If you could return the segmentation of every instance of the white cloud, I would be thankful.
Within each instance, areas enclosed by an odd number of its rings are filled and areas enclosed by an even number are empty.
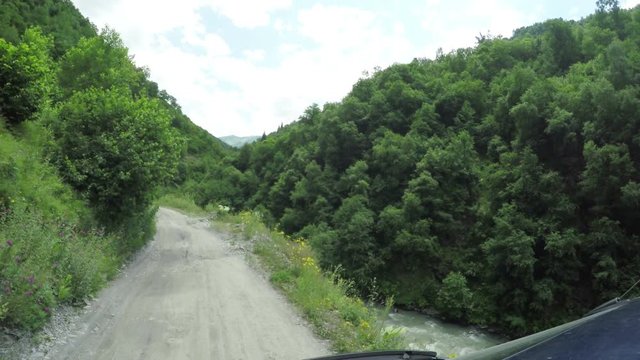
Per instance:
[[[285,9],[291,6],[291,0],[262,0],[258,1],[252,0],[211,0],[209,6],[215,11],[225,16],[231,20],[235,26],[242,28],[254,28],[269,25],[271,13],[276,11]]]
[[[123,35],[124,39],[129,46],[135,49],[155,40],[156,36],[170,31],[174,29],[194,29],[202,25],[202,20],[197,11],[203,6],[203,0],[183,0],[179,1],[169,0],[144,0],[128,1],[124,0],[108,1],[82,0],[74,0],[74,4],[100,28],[108,25]]]
[[[302,10],[298,13],[299,27],[299,33],[322,45],[342,48],[356,46],[362,41],[369,37],[369,32],[376,29],[371,25],[375,19],[375,15],[371,12],[359,9],[353,8],[333,6],[316,5],[309,9]]]
[[[444,2],[432,0],[427,2],[424,19],[421,26],[430,34],[438,34],[435,43],[429,47],[429,55],[434,54],[437,48],[442,47],[445,52],[459,48],[474,46],[476,37],[481,33],[486,35],[510,37],[515,29],[533,23],[543,8],[538,7],[536,11],[527,13],[517,10],[509,0],[487,0],[480,2],[475,1],[453,2]]]
[[[519,11],[508,0],[463,1],[417,0],[407,4],[404,16],[397,16],[364,3],[358,6],[330,5],[295,6],[291,0],[134,0],[115,0],[109,1],[73,0],[81,11],[100,27],[108,24],[119,32],[139,65],[149,66],[153,80],[177,98],[185,113],[196,123],[215,135],[254,135],[275,130],[280,124],[294,121],[310,104],[341,100],[364,71],[376,66],[385,67],[395,62],[409,62],[415,57],[433,57],[438,46],[446,51],[473,45],[478,33],[510,36],[512,29],[538,21],[543,9],[541,4],[528,12]],[[211,24],[210,11],[229,20]],[[636,4],[639,0],[627,0],[622,5]]]
[[[628,9],[633,8],[640,4],[640,1],[638,0],[624,0],[620,2],[620,6],[623,8]]]
[[[229,46],[223,38],[216,34],[210,33],[204,34],[191,34],[192,38],[188,43],[192,45],[201,47],[205,52],[208,57],[214,57],[225,56],[230,55],[231,51]]]
[[[290,32],[293,30],[293,26],[282,19],[275,19],[273,22],[273,26],[275,30],[279,33]]]
[[[270,14],[291,5],[289,0],[272,0],[253,3],[215,0],[154,1],[142,0],[134,2],[121,0],[102,5],[89,0],[76,0],[80,9],[100,26],[108,23],[121,33],[139,65],[150,67],[152,79],[175,96],[185,112],[195,122],[215,135],[239,134],[247,135],[273,131],[281,124],[295,120],[309,104],[341,100],[363,71],[377,65],[384,66],[398,59],[410,61],[410,44],[405,37],[403,24],[393,23],[383,30],[375,13],[355,8],[319,5],[299,10],[294,20],[277,19],[272,26],[281,32],[293,33],[310,40],[296,40],[280,44],[270,49],[253,48],[234,52],[232,43],[215,33],[207,31],[200,12],[203,8],[209,8],[227,17],[238,27],[255,27],[270,24]],[[264,65],[268,52],[285,55],[279,63]],[[174,43],[170,39],[179,33],[181,43]],[[143,9],[153,9],[143,15]],[[137,20],[129,19],[129,14]]]
[[[259,62],[265,59],[265,51],[261,49],[254,49],[252,50],[244,50],[243,53],[246,59],[253,62]]]

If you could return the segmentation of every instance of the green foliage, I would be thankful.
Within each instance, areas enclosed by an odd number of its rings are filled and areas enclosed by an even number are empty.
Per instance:
[[[160,185],[179,185],[181,190],[207,195],[203,202],[224,197],[235,205],[247,194],[230,185],[246,177],[230,165],[229,150],[182,114],[176,100],[148,79],[149,75],[146,69],[136,67],[117,33],[106,28],[98,37],[95,29],[77,10],[69,0],[49,0],[35,1],[7,0],[0,4],[0,177],[0,326],[35,329],[43,325],[57,304],[64,302],[77,303],[96,292],[117,270],[121,261],[138,249],[153,235],[156,209],[152,202]],[[202,191],[202,180],[213,176],[226,179],[225,187],[212,195]],[[189,138],[188,147],[182,148],[182,136]],[[176,171],[177,162],[182,158],[181,168]]]
[[[43,160],[43,145],[50,141],[49,135],[39,124],[27,122],[14,129],[21,134],[19,139],[7,133],[0,133],[0,314],[0,325],[33,329],[41,327],[59,302],[75,303],[95,293],[118,269],[119,259],[113,246],[115,238],[93,228],[89,210],[77,198],[70,188],[59,179],[54,168]]]
[[[467,319],[467,313],[472,305],[473,296],[467,285],[467,281],[464,275],[458,272],[451,272],[442,280],[442,286],[438,292],[435,304],[438,311],[447,318],[454,320],[463,321]]]
[[[169,116],[156,100],[142,98],[134,101],[128,91],[116,88],[106,90],[92,89],[76,93],[63,103],[59,111],[59,120],[51,124],[56,140],[56,160],[66,181],[82,194],[97,211],[101,220],[115,223],[144,210],[150,205],[156,188],[166,182],[174,173],[178,161],[180,145],[176,135],[169,125]]]
[[[167,207],[171,208],[185,211],[192,214],[203,214],[204,209],[195,204],[195,202],[193,199],[187,198],[182,195],[168,192],[161,196],[156,202],[160,206]]]
[[[143,71],[137,69],[129,57],[128,50],[124,45],[119,35],[112,30],[105,28],[98,37],[83,38],[61,58],[58,78],[64,97],[68,99],[75,91],[83,91],[93,88],[100,89],[121,88],[128,87],[134,95],[140,95],[144,85],[145,75]]]
[[[341,264],[348,273],[356,277],[367,278],[371,278],[376,268],[379,264],[379,259],[376,253],[375,240],[372,233],[374,222],[374,213],[367,206],[367,201],[365,197],[361,195],[357,195],[345,199],[334,215],[333,222],[336,232],[336,237],[334,246],[330,256],[330,262],[336,264]]]
[[[579,184],[584,196],[588,198],[594,204],[591,211],[606,212],[607,208],[620,206],[621,188],[633,180],[636,172],[630,157],[628,149],[626,145],[614,145],[608,144],[600,148],[590,141],[584,145],[584,156],[586,164]]]
[[[580,58],[580,54],[577,41],[572,31],[572,27],[567,23],[561,20],[550,20],[545,24],[547,30],[545,38],[547,47],[547,55],[551,58],[548,64],[552,73],[558,71],[563,72],[567,71],[570,66]]]
[[[0,4],[0,37],[12,43],[19,43],[20,35],[28,28],[34,26],[40,27],[46,35],[53,35],[53,58],[59,58],[66,50],[75,45],[80,38],[95,36],[96,31],[93,25],[84,17],[80,13],[70,0],[42,0],[36,1],[14,0],[3,0]]]
[[[359,80],[341,102],[311,107],[297,121],[242,149],[234,163],[249,181],[251,191],[245,194],[244,208],[262,208],[284,231],[309,237],[324,270],[339,267],[359,292],[367,293],[375,277],[381,296],[393,295],[400,305],[436,308],[448,318],[494,326],[514,336],[539,330],[580,315],[633,283],[632,274],[638,274],[640,200],[640,68],[639,29],[640,9],[622,10],[615,1],[599,1],[597,13],[578,22],[556,19],[517,30],[511,39],[481,37],[476,47],[438,55],[435,60],[421,59],[376,71]],[[277,276],[284,282],[290,275],[282,273]]]
[[[421,59],[379,70],[359,80],[342,102],[309,107],[297,121],[235,152],[190,122],[173,98],[148,79],[148,71],[135,66],[117,33],[107,29],[99,35],[68,1],[32,1],[6,0],[0,6],[0,80],[8,84],[0,92],[0,112],[22,142],[0,132],[0,207],[39,210],[15,212],[18,225],[37,217],[48,224],[35,248],[51,257],[52,237],[46,234],[63,222],[85,229],[94,222],[87,209],[44,160],[52,155],[64,178],[89,204],[102,222],[118,223],[104,239],[104,250],[87,249],[103,254],[128,254],[140,247],[153,231],[154,188],[173,194],[161,201],[193,209],[221,204],[236,209],[260,209],[261,219],[286,231],[308,236],[323,270],[340,268],[346,280],[327,281],[297,257],[300,247],[283,238],[283,246],[256,247],[273,271],[272,280],[301,303],[309,318],[331,324],[340,349],[361,349],[360,344],[381,344],[380,332],[360,333],[362,309],[351,301],[333,296],[335,285],[343,292],[375,292],[377,297],[395,296],[400,305],[437,308],[447,317],[496,327],[514,336],[544,328],[579,315],[633,283],[640,268],[640,83],[640,9],[622,10],[617,1],[598,1],[596,13],[578,22],[557,19],[516,30],[512,39],[481,36],[476,47],[439,54],[435,60]],[[56,273],[50,281],[38,278],[38,300],[20,302],[0,291],[0,318],[29,328],[43,322],[42,305],[79,298],[99,287],[98,276],[83,280],[80,272],[112,268],[111,256],[95,255],[102,267],[83,258],[68,258],[66,272]],[[252,239],[265,228],[251,215],[243,216],[245,237]],[[26,119],[43,118],[53,132],[49,134]],[[2,275],[18,282],[30,273]],[[37,24],[47,36],[27,28]],[[48,58],[52,43],[54,63]],[[183,149],[178,138],[187,139]]]
[[[64,218],[71,222],[77,222],[88,216],[88,211],[69,187],[65,185],[57,175],[55,167],[43,160],[43,147],[51,141],[51,137],[40,125],[31,123],[22,123],[18,129],[22,136],[21,140],[0,129],[0,208],[10,208],[18,204],[22,206],[30,205],[39,210],[44,218],[51,220]]]
[[[52,91],[53,81],[53,64],[49,54],[52,43],[51,38],[42,35],[41,31],[36,28],[29,28],[25,32],[19,45],[13,45],[0,37],[0,83],[4,85],[0,89],[0,114],[6,118],[10,123],[18,123],[30,118],[41,109],[47,100],[48,94]]]
[[[0,322],[6,325],[32,329],[40,327],[51,314],[57,303],[68,302],[77,302],[93,294],[102,287],[108,278],[112,277],[117,269],[118,261],[109,245],[113,240],[101,233],[91,229],[85,230],[70,224],[48,221],[27,209],[21,204],[8,209],[4,208],[0,216],[0,281],[0,293],[8,310],[4,318]]]

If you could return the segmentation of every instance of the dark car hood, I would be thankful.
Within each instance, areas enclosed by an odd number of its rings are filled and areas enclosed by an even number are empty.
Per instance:
[[[556,359],[640,359],[640,299],[635,299],[621,304],[610,311],[605,312],[589,321],[565,331],[539,344],[507,358],[511,360]]]
[[[465,356],[458,358],[462,360],[488,360],[499,359],[518,360],[543,359],[547,360],[558,359],[640,359],[640,298],[615,302],[607,306],[599,308],[583,318],[557,327]]]

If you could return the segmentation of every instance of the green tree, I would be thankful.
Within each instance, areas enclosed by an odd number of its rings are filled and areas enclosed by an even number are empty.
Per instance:
[[[30,118],[41,109],[46,102],[53,86],[53,63],[48,52],[52,46],[52,39],[43,35],[39,29],[31,28],[26,30],[20,43],[15,46],[0,38],[0,90],[0,113],[11,123],[18,123]]]
[[[134,100],[128,90],[118,89],[103,90],[91,89],[83,92],[77,92],[63,103],[59,111],[59,120],[52,124],[57,144],[57,162],[65,179],[82,194],[97,211],[100,218],[105,222],[118,221],[132,214],[143,211],[150,204],[156,188],[167,181],[174,175],[180,153],[180,143],[174,131],[170,127],[170,118],[158,101],[145,98]]]
[[[513,335],[535,331],[578,316],[631,281],[629,274],[640,272],[640,207],[640,66],[640,9],[617,9],[614,1],[600,1],[601,11],[580,21],[551,20],[516,30],[512,38],[480,36],[477,47],[438,54],[435,60],[419,59],[365,75],[341,101],[308,111],[297,121],[244,150],[237,164],[261,182],[246,206],[266,205],[289,230],[310,237],[326,269],[342,263],[346,274],[364,290],[374,275],[385,294],[395,294],[398,304],[439,308],[451,317],[494,326]],[[464,288],[473,294],[473,306],[467,308],[464,301],[435,303],[438,289],[444,297],[467,293]]]
[[[356,195],[345,199],[340,207],[335,213],[333,219],[333,225],[336,230],[335,235],[335,244],[331,252],[332,263],[341,265],[345,270],[348,277],[356,279],[366,279],[371,278],[377,267],[381,264],[376,252],[375,240],[373,236],[374,214],[368,207],[368,200],[362,195]]]
[[[495,227],[494,236],[481,245],[488,265],[488,279],[496,286],[492,286],[492,295],[494,303],[501,309],[500,318],[501,323],[515,333],[524,333],[531,324],[527,323],[532,289],[534,285],[534,271],[537,260],[535,256],[534,248],[536,240],[532,235],[535,231],[536,223],[522,213],[512,204],[505,204],[494,218]]]
[[[584,154],[586,166],[581,176],[580,186],[582,194],[588,204],[592,204],[591,211],[601,214],[611,216],[611,211],[619,207],[622,194],[622,188],[630,182],[636,173],[636,171],[631,160],[627,146],[623,145],[614,145],[608,144],[601,147],[596,146],[593,142],[589,141],[584,145]]]
[[[81,39],[77,45],[66,53],[60,61],[60,67],[58,79],[64,98],[70,97],[75,91],[82,91],[92,88],[108,89],[112,87],[128,87],[134,95],[139,96],[144,89],[146,73],[135,67],[118,33],[106,27],[98,36]]]
[[[343,194],[350,196],[359,195],[368,196],[370,187],[370,183],[371,181],[368,174],[369,167],[366,161],[359,160],[347,169],[337,184],[337,189]]]
[[[371,156],[368,162],[371,172],[373,178],[372,183],[372,192],[376,200],[375,204],[373,204],[375,209],[380,209],[389,204],[396,203],[401,199],[403,191],[406,186],[415,167],[418,156],[414,139],[408,136],[402,136],[387,130],[383,135],[375,140],[371,150]]]
[[[416,177],[409,181],[403,200],[405,205],[407,219],[427,219],[431,224],[431,228],[442,243],[455,243],[465,238],[467,225],[473,217],[473,208],[476,197],[476,186],[478,179],[474,166],[477,159],[472,139],[468,132],[462,132],[446,140],[434,138],[430,142],[430,148],[417,165],[416,172]],[[416,205],[410,205],[415,201]]]
[[[75,45],[80,38],[95,36],[96,30],[89,20],[82,15],[70,0],[42,0],[36,1],[14,0],[3,0],[0,4],[0,37],[12,43],[18,43],[21,35],[27,28],[36,26],[42,29],[43,33],[53,38],[52,56],[57,60],[66,50]]]
[[[304,175],[300,180],[296,182],[293,189],[290,193],[291,207],[285,210],[285,214],[281,219],[281,225],[284,230],[290,232],[296,232],[302,229],[306,225],[313,222],[330,221],[328,215],[330,212],[329,205],[325,197],[329,192],[327,185],[330,183],[324,177],[323,171],[315,161],[311,161],[304,169]]]
[[[471,291],[468,287],[466,277],[458,272],[450,272],[444,279],[442,282],[442,286],[438,292],[435,303],[438,310],[442,315],[451,320],[464,321],[466,320],[470,309],[472,305],[473,296]]]
[[[546,41],[546,55],[550,57],[548,64],[550,67],[550,72],[553,74],[558,72],[562,73],[567,71],[571,65],[580,59],[580,47],[573,33],[572,28],[568,23],[560,19],[546,21],[547,30],[545,39]]]
[[[597,11],[602,12],[619,11],[619,2],[616,0],[597,0],[596,3]]]

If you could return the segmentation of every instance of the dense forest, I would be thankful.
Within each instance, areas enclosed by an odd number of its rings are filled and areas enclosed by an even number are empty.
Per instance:
[[[323,269],[339,268],[343,275],[353,280],[363,295],[394,296],[397,305],[436,310],[447,319],[496,327],[511,336],[539,330],[582,315],[593,306],[623,293],[640,275],[640,9],[622,10],[615,1],[598,1],[596,13],[578,22],[555,19],[516,30],[511,38],[479,36],[475,47],[395,65],[360,79],[341,102],[309,107],[297,122],[282,128],[259,142],[243,147],[234,164],[243,174],[242,187],[251,187],[244,207],[257,209],[267,222],[291,234],[308,238],[319,255]]]
[[[236,151],[191,122],[173,97],[149,79],[149,70],[136,66],[117,33],[109,29],[98,30],[67,0],[5,0],[0,5],[0,317],[0,325],[35,328],[43,324],[55,304],[78,301],[97,290],[114,273],[123,259],[142,245],[153,231],[154,198],[161,191],[190,195],[198,205],[219,204],[256,211],[268,225],[310,241],[323,268],[352,280],[360,295],[381,300],[391,297],[401,306],[437,311],[448,320],[491,326],[513,336],[538,330],[583,315],[588,309],[623,292],[640,276],[640,8],[624,10],[613,0],[598,0],[594,14],[580,21],[550,20],[514,31],[512,38],[478,36],[476,46],[375,71],[359,80],[341,102],[310,106],[295,122]]]
[[[206,173],[225,173],[217,168],[230,168],[230,148],[191,122],[182,112],[175,99],[149,79],[149,71],[134,64],[131,56],[117,33],[110,29],[97,30],[68,0],[23,1],[6,0],[0,6],[0,326],[33,330],[43,325],[58,303],[78,303],[98,290],[116,273],[122,262],[151,238],[155,230],[155,197],[169,187],[181,186],[186,189],[205,178]]]

